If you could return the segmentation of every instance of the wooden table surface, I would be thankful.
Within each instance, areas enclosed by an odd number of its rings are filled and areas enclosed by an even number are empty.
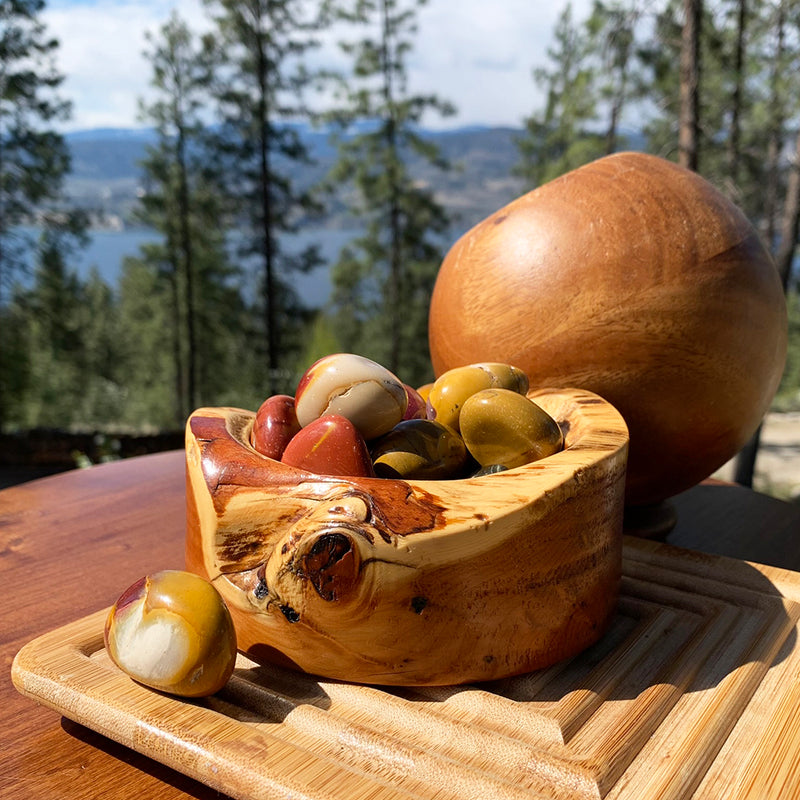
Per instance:
[[[182,567],[185,511],[183,452],[174,450],[45,478],[0,491],[0,636],[4,673],[0,689],[1,710],[0,745],[4,763],[0,775],[0,796],[6,800],[53,800],[57,798],[202,798],[221,797],[217,792],[31,702],[16,691],[9,675],[15,653],[33,638],[112,604],[122,590],[142,575],[158,569]],[[800,505],[792,505],[736,486],[702,484],[673,499],[678,521],[666,541],[679,546],[800,571]]]

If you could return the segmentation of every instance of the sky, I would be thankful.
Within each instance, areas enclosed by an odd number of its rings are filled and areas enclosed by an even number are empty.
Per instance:
[[[418,13],[418,31],[408,63],[409,92],[434,93],[457,106],[457,114],[444,120],[434,116],[425,121],[430,127],[451,127],[465,125],[521,125],[525,117],[541,107],[541,97],[532,78],[532,70],[547,63],[546,51],[556,20],[566,3],[537,0],[430,0]],[[60,40],[57,65],[65,80],[60,94],[73,102],[72,119],[62,127],[64,131],[104,127],[129,128],[143,125],[137,118],[137,98],[147,96],[151,70],[141,54],[146,47],[145,31],[157,32],[174,8],[196,31],[209,27],[202,0],[49,0],[42,18],[49,32]],[[584,19],[591,0],[572,0],[573,19]],[[325,45],[319,57],[342,63],[333,41]]]

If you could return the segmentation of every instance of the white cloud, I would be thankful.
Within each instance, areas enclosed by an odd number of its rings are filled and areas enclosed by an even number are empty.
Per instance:
[[[204,24],[200,0],[177,0],[173,3],[154,0],[99,0],[95,2],[69,2],[63,1],[50,4],[42,16],[49,32],[59,38],[58,65],[65,78],[61,93],[73,102],[73,117],[68,127],[72,129],[99,127],[133,127],[137,125],[137,99],[148,91],[150,69],[142,54],[146,47],[145,32],[155,32],[164,23],[174,7],[191,24]]]
[[[443,125],[488,123],[518,125],[539,103],[531,75],[533,67],[545,63],[545,51],[562,4],[547,4],[546,10],[529,0],[432,0],[418,11],[418,31],[408,63],[410,90],[435,94],[457,105],[458,115],[447,120],[430,119],[428,124]],[[154,32],[165,22],[174,7],[195,30],[209,26],[201,0],[52,0],[42,17],[50,32],[60,39],[58,67],[66,77],[62,94],[73,101],[73,116],[69,129],[137,126],[137,99],[148,91],[150,69],[143,56],[146,30]],[[590,0],[573,1],[574,20],[581,18]]]
[[[500,0],[492,4],[482,0],[433,0],[419,15],[419,37],[414,51],[412,80],[417,88],[432,89],[458,106],[460,124],[486,123],[519,125],[538,105],[539,95],[532,78],[533,67],[546,64],[546,51],[557,19],[566,3],[535,3],[528,0]],[[573,19],[581,19],[591,0],[573,0]]]

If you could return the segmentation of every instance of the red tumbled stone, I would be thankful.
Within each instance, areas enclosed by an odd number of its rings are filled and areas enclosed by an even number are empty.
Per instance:
[[[276,460],[280,460],[285,449],[291,439],[300,431],[301,427],[296,415],[294,398],[288,395],[273,395],[263,402],[257,412],[251,436],[251,445],[260,453]]]
[[[286,464],[312,472],[325,475],[369,477],[374,476],[370,455],[364,439],[352,423],[344,417],[337,415],[325,415],[313,421],[299,431],[286,446],[281,461]]]

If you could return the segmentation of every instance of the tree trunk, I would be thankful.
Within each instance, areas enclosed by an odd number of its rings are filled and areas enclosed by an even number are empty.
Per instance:
[[[776,264],[785,293],[788,290],[793,259],[796,247],[798,231],[800,220],[800,133],[798,133],[795,144],[795,151],[790,164],[781,230],[781,239],[775,258]]]
[[[765,234],[767,245],[771,252],[775,252],[779,183],[779,165],[785,121],[785,112],[780,87],[785,46],[785,3],[781,0],[778,7],[778,14],[776,22],[776,47],[770,76],[769,131],[767,150],[766,186],[764,201],[764,212],[766,221]]]
[[[175,368],[176,416],[178,421],[185,421],[190,413],[184,361],[182,335],[182,320],[183,316],[181,283],[179,270],[180,258],[171,222],[168,226],[166,238],[167,259],[170,266],[169,282],[172,295],[173,306],[175,310],[172,321],[172,335],[173,357]]]
[[[178,135],[176,145],[176,157],[179,174],[178,201],[180,247],[184,270],[184,280],[187,346],[186,360],[187,364],[187,399],[191,408],[186,411],[185,417],[200,405],[197,386],[196,308],[194,282],[194,256],[191,237],[190,220],[190,207],[185,145],[185,132],[181,122],[178,127]]]
[[[621,112],[622,100],[616,96],[611,106],[608,129],[605,138],[605,155],[611,155],[615,152],[617,145],[617,138],[618,122]]]
[[[764,200],[764,209],[766,224],[764,233],[769,250],[776,252],[776,229],[779,182],[779,164],[785,117],[784,106],[781,99],[780,84],[785,42],[785,5],[783,0],[779,3],[776,24],[776,46],[771,73],[770,113],[769,134],[767,149],[766,186]],[[787,189],[787,193],[780,248],[777,254],[779,272],[785,291],[788,285],[789,272],[795,248],[797,229],[798,199],[791,196],[798,193],[797,167],[795,163],[790,174],[790,185]],[[734,464],[734,480],[741,485],[752,487],[760,442],[761,430],[761,426],[736,457]],[[794,186],[792,186],[792,175],[794,175]]]
[[[733,190],[737,191],[739,181],[741,126],[740,120],[743,101],[746,39],[747,9],[746,0],[739,0],[738,6],[734,72],[735,83],[731,101],[731,119],[728,143],[728,171]]]
[[[399,190],[397,173],[398,153],[393,91],[393,76],[394,68],[391,62],[391,34],[388,3],[384,0],[382,4],[382,36],[381,40],[384,101],[387,109],[386,133],[388,154],[389,206],[388,210],[390,241],[389,266],[389,305],[391,342],[388,368],[393,372],[398,373],[402,348],[401,325],[403,286],[400,219]]]
[[[680,64],[680,101],[679,124],[679,165],[697,172],[699,165],[698,140],[699,136],[699,90],[701,74],[700,53],[700,27],[702,15],[702,0],[684,0],[684,20],[682,32]]]
[[[277,306],[275,294],[275,259],[273,235],[273,214],[271,188],[272,172],[270,161],[270,141],[271,137],[269,67],[263,41],[259,36],[258,47],[258,76],[259,164],[260,196],[262,219],[262,228],[261,232],[264,281],[263,289],[269,394],[277,394],[280,389],[278,379],[278,356],[279,350],[277,316]]]

